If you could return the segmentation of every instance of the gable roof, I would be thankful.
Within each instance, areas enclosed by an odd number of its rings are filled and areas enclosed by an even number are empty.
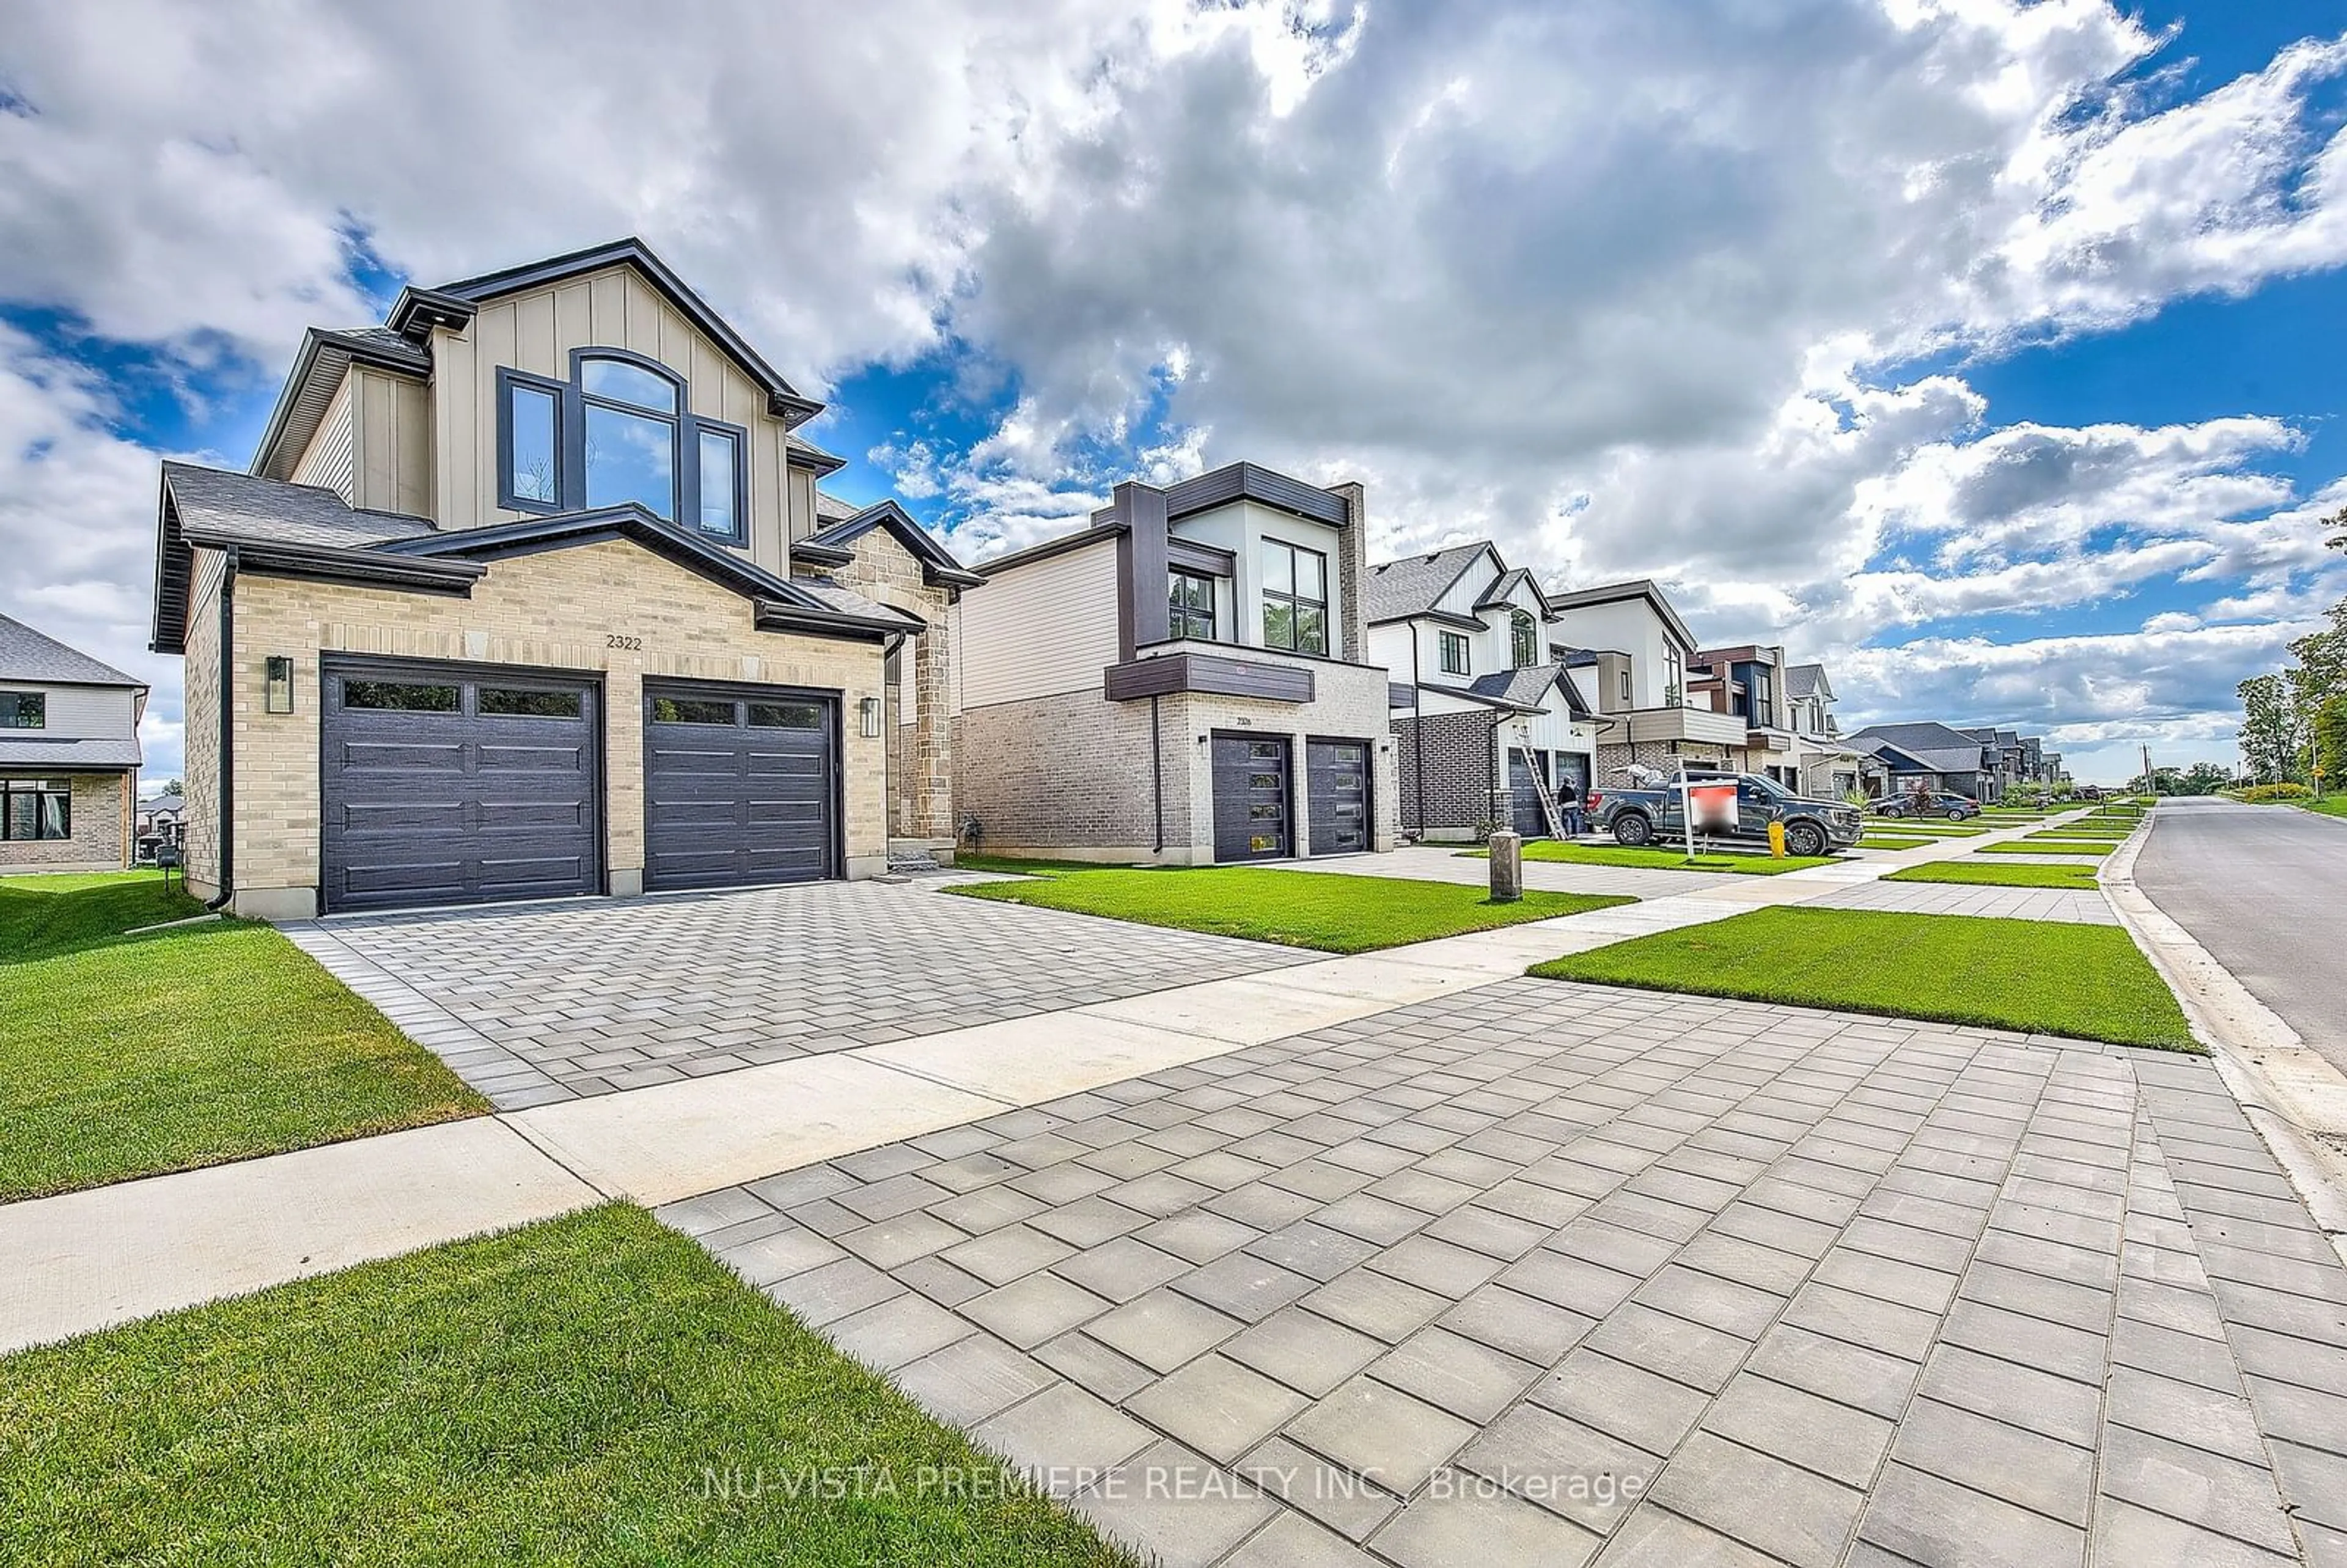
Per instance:
[[[1782,672],[1787,695],[1795,698],[1820,696],[1830,702],[1834,699],[1824,666],[1820,663],[1810,662],[1786,666]]]
[[[0,682],[115,686],[145,690],[146,683],[83,653],[13,618],[0,614]]]
[[[1943,724],[1927,722],[1870,726],[1844,738],[1844,743],[1861,752],[1886,746],[1916,761],[1923,770],[1944,774],[1968,774],[1983,771],[1982,743]]]
[[[565,254],[432,287],[404,286],[382,325],[342,329],[309,328],[248,470],[256,477],[288,480],[350,365],[354,361],[408,376],[427,377],[433,371],[429,335],[436,327],[464,329],[483,303],[591,272],[625,266],[640,274],[766,395],[767,412],[793,430],[822,412],[825,405],[800,394],[641,240],[631,236]],[[794,458],[827,472],[844,462],[804,442],[793,446]]]
[[[1362,598],[1371,625],[1399,620],[1430,612],[1486,553],[1490,556],[1494,580],[1499,579],[1502,570],[1496,549],[1488,540],[1449,547],[1425,555],[1406,557],[1369,567]]]
[[[1574,590],[1547,593],[1546,601],[1553,613],[1636,600],[1646,602],[1676,639],[1691,654],[1697,646],[1691,631],[1671,605],[1657,584],[1651,579],[1642,579]]]
[[[465,595],[487,569],[483,560],[621,537],[753,600],[759,625],[847,637],[876,637],[920,628],[918,618],[885,607],[853,604],[767,571],[737,554],[692,537],[633,504],[443,533],[425,518],[352,508],[334,491],[166,461],[159,520],[157,596],[152,646],[157,652],[183,652],[194,546],[232,548],[249,570]]]
[[[1534,600],[1542,606],[1542,619],[1548,619],[1545,597],[1530,569],[1519,567],[1508,569],[1481,592],[1476,602],[1477,610],[1512,607],[1511,596],[1518,586],[1529,586],[1532,590]]]
[[[980,585],[988,579],[968,569],[893,499],[886,499],[818,530],[793,546],[794,550],[817,557],[827,551],[846,551],[860,538],[876,528],[887,531],[922,566],[925,582],[964,588]],[[813,553],[804,549],[810,543],[817,548]]]
[[[1562,664],[1539,664],[1488,674],[1469,682],[1469,689],[1479,694],[1499,698],[1521,706],[1536,710],[1544,706],[1548,691],[1554,687],[1565,692],[1568,712],[1576,719],[1590,717],[1589,710]]]

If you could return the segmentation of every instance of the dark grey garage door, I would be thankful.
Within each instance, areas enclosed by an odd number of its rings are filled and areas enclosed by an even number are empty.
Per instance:
[[[1214,856],[1217,863],[1280,858],[1293,855],[1290,816],[1290,754],[1286,740],[1217,734],[1212,742]]]
[[[1538,794],[1544,787],[1539,769],[1522,748],[1511,748],[1508,753],[1512,828],[1525,839],[1546,836],[1548,830]]]
[[[599,686],[579,679],[425,661],[329,661],[325,667],[322,726],[323,907],[340,911],[595,893],[601,888]]]
[[[781,688],[647,682],[645,691],[646,884],[649,889],[707,888],[815,880],[835,876],[836,700],[833,694]]]
[[[1370,846],[1369,742],[1313,739],[1307,742],[1307,791],[1310,816],[1310,845],[1314,855],[1367,852]]]

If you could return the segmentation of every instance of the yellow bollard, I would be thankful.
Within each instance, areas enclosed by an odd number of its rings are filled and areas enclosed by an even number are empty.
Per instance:
[[[1770,821],[1768,825],[1768,835],[1771,856],[1777,858],[1785,858],[1787,854],[1785,827],[1780,821]]]

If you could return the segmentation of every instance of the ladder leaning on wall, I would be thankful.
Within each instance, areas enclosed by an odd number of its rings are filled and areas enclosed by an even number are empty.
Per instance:
[[[1534,773],[1535,790],[1551,838],[1562,841],[1568,838],[1549,783],[1542,777],[1534,761],[1537,753],[1528,722],[1519,719],[1512,726],[1511,739],[1525,756],[1528,769]]]

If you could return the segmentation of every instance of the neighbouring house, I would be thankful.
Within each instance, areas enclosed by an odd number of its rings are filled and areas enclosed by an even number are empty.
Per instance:
[[[1549,644],[1555,616],[1529,570],[1511,568],[1490,542],[1475,542],[1370,567],[1365,593],[1370,657],[1391,675],[1400,825],[1406,834],[1435,840],[1464,841],[1503,825],[1532,837],[1551,832],[1540,792],[1577,807],[1592,784],[1595,733],[1587,703]]]
[[[2006,789],[2030,779],[2022,737],[2014,730],[1988,727],[1963,727],[1962,733],[1982,744],[1983,756],[1983,770],[1989,780],[1987,787],[1994,796],[2001,799]]]
[[[1796,743],[1795,761],[1796,788],[1812,798],[1839,799],[1861,789],[1861,756],[1845,743],[1832,708],[1836,701],[1828,672],[1821,662],[1788,665],[1783,671],[1784,687]]]
[[[1739,718],[1746,725],[1744,771],[1762,774],[1790,788],[1798,784],[1798,743],[1784,673],[1787,661],[1782,646],[1746,645],[1697,651],[1689,661],[1689,696],[1695,704]]]
[[[0,614],[0,873],[83,872],[124,868],[131,864],[138,769],[142,760],[138,731],[149,688],[143,683],[9,617]]]
[[[1742,717],[1693,702],[1688,691],[1688,666],[1696,652],[1696,641],[1657,585],[1645,579],[1548,595],[1553,653],[1565,664],[1584,704],[1594,715],[1594,786],[1620,785],[1634,763],[1666,774],[1686,767],[1742,769],[1747,762],[1747,725]]]
[[[624,894],[874,875],[899,853],[951,845],[953,628],[962,593],[979,583],[893,503],[853,509],[816,487],[843,463],[795,433],[820,411],[649,249],[633,239],[431,288],[403,288],[383,324],[308,333],[247,473],[162,466],[153,647],[186,657],[186,866],[191,889],[244,914],[270,917],[563,895]]]
[[[1953,792],[1986,804],[1999,798],[1997,777],[1983,743],[1973,735],[1945,724],[1927,722],[1871,725],[1847,737],[1849,745],[1867,759],[1863,765],[1864,789],[1877,798],[1921,787]]]
[[[985,850],[1113,862],[1187,865],[1390,850],[1397,812],[1387,671],[1370,656],[1365,610],[1364,496],[1357,484],[1323,488],[1243,462],[1164,487],[1128,481],[1084,529],[979,564],[987,586],[961,607],[961,704],[955,728],[955,793],[973,836]]]
[[[184,795],[169,793],[138,803],[133,847],[134,858],[140,864],[154,864],[161,848],[177,848],[182,844],[185,812]]]

